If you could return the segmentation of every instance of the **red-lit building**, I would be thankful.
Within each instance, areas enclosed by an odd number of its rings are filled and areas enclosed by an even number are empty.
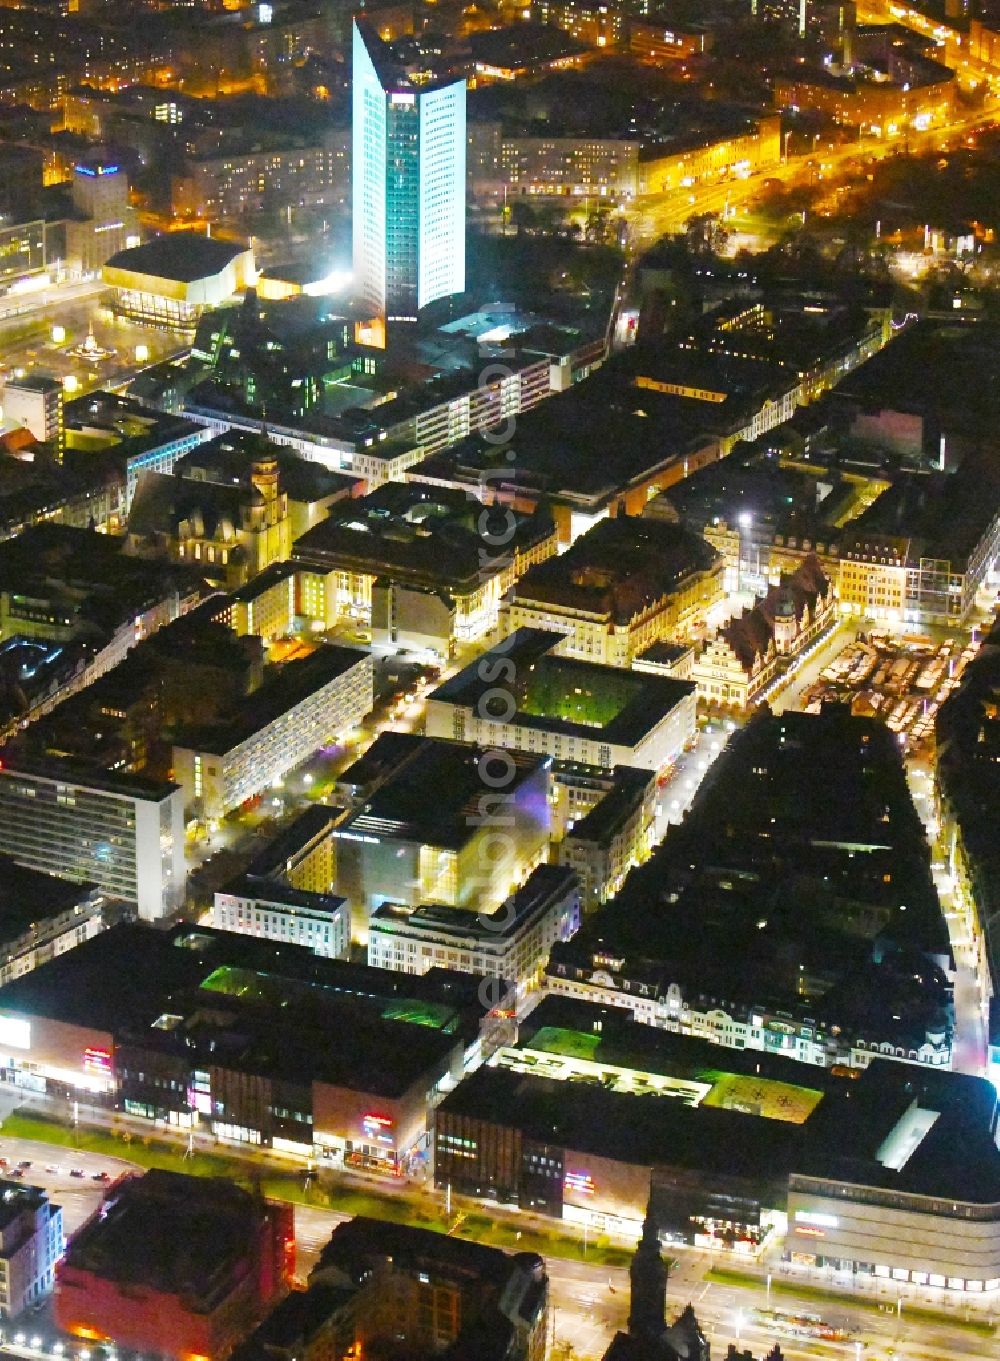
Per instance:
[[[215,1361],[226,1356],[289,1286],[294,1268],[293,1207],[263,1199],[223,1179],[195,1177],[158,1170],[120,1183],[101,1209],[73,1238],[57,1274],[55,1317],[60,1328],[82,1338],[113,1341],[124,1348],[192,1361]]]

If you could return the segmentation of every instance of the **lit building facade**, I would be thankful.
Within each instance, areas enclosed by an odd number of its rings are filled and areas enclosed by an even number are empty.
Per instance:
[[[142,324],[153,324],[184,333],[193,333],[203,312],[228,301],[257,280],[251,247],[226,243],[194,233],[168,233],[149,242],[117,252],[102,267],[102,279],[114,290],[114,311]]]
[[[580,925],[580,891],[576,877],[572,870],[542,863],[496,912],[488,915],[434,904],[410,908],[394,903],[383,903],[371,916],[368,929],[368,964],[419,975],[436,966],[508,981],[516,985],[518,1001],[541,981],[551,947],[557,940],[569,940]]]
[[[631,869],[648,858],[654,845],[657,783],[653,773],[636,768],[620,767],[615,773],[614,783],[596,805],[571,827],[557,849],[559,863],[572,869],[579,878],[584,909],[594,908],[616,894]]]
[[[153,921],[165,915],[183,900],[185,880],[182,791],[175,785],[126,775],[111,776],[98,770],[81,774],[72,763],[51,762],[43,768],[6,762],[0,770],[0,822],[4,829],[4,851],[22,865],[69,879],[94,883],[110,896],[135,904],[140,918]]]
[[[875,1025],[862,1034],[834,1022],[817,1023],[809,1014],[815,1009],[802,1002],[793,1010],[711,997],[647,969],[640,962],[597,949],[586,962],[560,958],[550,960],[546,984],[549,994],[630,1010],[637,1021],[728,1048],[757,1051],[823,1067],[840,1065],[861,1070],[880,1057],[933,1068],[950,1069],[952,1058],[951,1039],[945,1024],[928,1026],[922,1034],[899,1035]]]
[[[112,255],[138,243],[138,228],[135,214],[129,203],[129,182],[123,166],[106,158],[92,157],[74,166],[71,188],[73,206],[82,219],[71,218],[67,222],[67,257],[73,269],[86,276],[100,270]]]
[[[564,635],[557,647],[559,655],[624,668],[650,646],[667,638],[677,640],[703,629],[710,610],[723,599],[724,560],[697,534],[677,524],[621,515],[599,521],[564,553],[535,566],[515,584],[500,610],[500,631],[505,634],[521,627],[553,629]]]
[[[495,747],[547,754],[557,760],[598,767],[637,766],[656,772],[673,762],[694,737],[696,718],[695,686],[688,682],[560,657],[556,651],[561,635],[542,629],[522,629],[504,639],[495,648],[432,692],[427,701],[426,731],[429,736],[449,737]],[[493,687],[483,677],[496,677]]]
[[[697,658],[691,671],[700,698],[711,704],[743,711],[759,701],[791,660],[815,642],[834,621],[836,609],[835,594],[815,555],[808,555],[794,573],[781,578],[758,604],[725,624]]]
[[[302,946],[325,958],[347,958],[350,946],[350,910],[345,900],[332,895],[300,891],[279,882],[258,880],[246,876],[214,894],[212,923],[216,928]]]
[[[397,66],[384,42],[364,20],[353,26],[353,244],[355,287],[360,297],[386,319],[414,320],[420,309],[437,300],[465,291],[466,81],[415,87]]]
[[[548,855],[550,827],[551,760],[522,750],[498,753],[463,743],[386,732],[342,778],[342,787],[356,804],[348,816],[334,827],[335,891],[352,903],[354,940],[366,944],[370,917],[385,902],[413,909],[425,904],[438,904],[470,914],[470,928],[476,915],[495,911]],[[494,794],[484,782],[483,770],[489,777],[495,755],[508,776],[501,792]],[[495,817],[503,818],[503,837],[497,835]]]
[[[212,922],[217,929],[308,947],[314,954],[329,958],[346,958],[349,952],[351,921],[348,903],[330,892],[334,874],[332,827],[344,816],[343,810],[317,803],[307,807],[283,833],[254,857],[244,873],[215,893]]]
[[[173,771],[184,792],[184,803],[206,819],[217,819],[270,786],[324,744],[354,728],[373,706],[373,662],[369,653],[330,646],[301,661],[287,664],[274,684],[260,689],[234,724],[221,730],[180,736],[173,748]],[[303,668],[293,681],[293,668]]]
[[[183,175],[172,180],[172,206],[176,216],[199,219],[239,221],[273,203],[294,207],[342,206],[348,199],[350,150],[346,135],[338,129],[302,145],[210,153],[189,158]]]
[[[20,425],[29,430],[36,440],[54,443],[61,458],[63,448],[64,426],[62,386],[56,378],[42,375],[28,375],[19,379],[10,378],[3,388],[2,413],[5,420]]]
[[[839,597],[842,613],[891,622],[953,626],[968,619],[981,596],[989,603],[1000,563],[1000,512],[997,508],[1000,475],[989,458],[972,455],[956,472],[933,478],[923,474],[902,475],[859,518],[846,527],[840,541]]]
[[[781,121],[778,115],[766,115],[749,123],[729,136],[659,155],[652,149],[648,158],[640,162],[640,192],[654,194],[730,177],[743,178],[779,163],[781,156]]]
[[[881,74],[868,80],[847,76],[833,76],[826,70],[817,69],[789,77],[776,77],[772,94],[775,105],[821,116],[842,125],[862,128],[865,133],[888,138],[945,124],[953,117],[957,88],[954,72],[936,62],[919,63],[923,70],[915,80]],[[910,76],[909,63],[903,74]]]
[[[12,1180],[2,1180],[0,1184],[0,1318],[15,1319],[29,1306],[50,1293],[54,1282],[56,1265],[63,1252],[63,1223],[61,1207],[50,1202],[44,1190]]]
[[[0,854],[0,972],[0,986],[32,970],[48,960],[84,942],[104,928],[105,896],[92,885],[75,883],[22,867],[5,854]]]
[[[487,202],[515,195],[549,197],[599,197],[611,202],[629,200],[637,194],[640,142],[617,138],[504,136],[501,123],[482,122],[469,125],[469,191],[474,199]]]

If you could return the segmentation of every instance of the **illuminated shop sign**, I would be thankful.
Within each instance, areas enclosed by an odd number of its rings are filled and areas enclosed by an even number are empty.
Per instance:
[[[84,1050],[83,1059],[83,1066],[85,1071],[91,1073],[110,1074],[112,1070],[112,1061],[110,1052],[101,1048],[88,1047]]]
[[[363,1115],[362,1124],[365,1136],[378,1142],[388,1145],[393,1144],[393,1139],[386,1131],[391,1130],[394,1124],[392,1119],[383,1115],[372,1113]]]
[[[825,1228],[837,1228],[839,1222],[837,1217],[832,1215],[818,1212],[796,1211],[794,1217],[796,1224],[804,1224],[817,1226]]]
[[[595,1183],[589,1173],[578,1171],[567,1171],[564,1178],[564,1186],[566,1190],[585,1195],[594,1195],[596,1191]]]

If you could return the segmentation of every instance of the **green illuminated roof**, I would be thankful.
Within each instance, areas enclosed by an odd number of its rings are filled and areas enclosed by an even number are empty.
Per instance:
[[[569,1057],[588,1059],[595,1059],[597,1050],[601,1042],[601,1033],[572,1030],[560,1027],[544,1026],[531,1039],[531,1048]]]
[[[598,1081],[589,1065],[604,1065],[598,1080],[616,1090],[640,1089],[644,1094],[680,1095],[684,1091],[688,1102],[755,1115],[760,1118],[801,1125],[824,1097],[820,1090],[750,1072],[742,1074],[676,1060],[650,1061],[651,1055],[626,1052],[607,1043],[607,1036],[600,1031],[545,1024],[517,1049],[506,1051],[500,1065],[518,1068],[520,1060],[536,1073],[571,1081]],[[531,1053],[571,1061],[560,1068],[559,1063],[541,1069]],[[666,1079],[667,1087],[657,1080]],[[574,1061],[582,1066],[575,1070]]]
[[[237,966],[223,965],[212,971],[200,984],[203,990],[278,1006],[287,1006],[297,1001],[328,998],[332,999],[342,994],[342,990],[323,984],[273,975]],[[379,1014],[382,1020],[399,1021],[449,1033],[457,1028],[458,1018],[454,1009],[446,1004],[408,997],[398,997],[386,1001]]]
[[[798,1124],[804,1122],[821,1100],[823,1095],[820,1091],[777,1080],[751,1075],[743,1075],[720,1071],[707,1071],[700,1074],[701,1079],[712,1084],[712,1088],[701,1104],[746,1112],[768,1119],[775,1119]]]
[[[455,1018],[453,1010],[445,1005],[405,998],[389,1002],[382,1012],[382,1019],[403,1021],[408,1023],[448,1032],[454,1028]]]

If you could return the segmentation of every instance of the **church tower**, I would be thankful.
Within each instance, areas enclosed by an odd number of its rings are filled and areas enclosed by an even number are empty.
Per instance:
[[[666,1329],[666,1292],[668,1271],[661,1255],[657,1223],[653,1212],[651,1191],[641,1238],[630,1265],[631,1302],[628,1323],[629,1335],[647,1341],[660,1341]]]

